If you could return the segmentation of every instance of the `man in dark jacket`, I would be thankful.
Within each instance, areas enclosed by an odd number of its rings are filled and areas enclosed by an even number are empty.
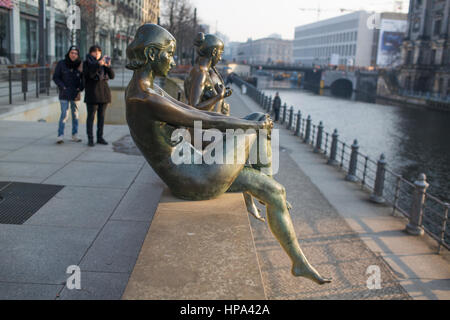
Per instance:
[[[274,99],[273,102],[273,110],[275,114],[275,121],[278,122],[280,117],[281,100],[277,91]]]
[[[108,143],[104,140],[103,135],[104,120],[107,104],[111,102],[111,93],[108,84],[108,79],[114,79],[114,72],[111,67],[111,61],[109,57],[102,57],[102,52],[100,46],[92,46],[90,49],[83,66],[85,83],[85,102],[87,106],[88,115],[87,118],[87,128],[88,142],[89,146],[94,146],[93,129],[93,124],[96,112],[97,114],[97,143],[100,144],[107,145]]]
[[[78,133],[78,125],[80,93],[83,89],[83,85],[81,67],[81,60],[79,56],[79,49],[75,46],[71,46],[64,59],[58,62],[53,76],[53,80],[59,88],[59,97],[61,108],[61,114],[59,122],[57,143],[62,145],[64,134],[65,124],[68,119],[68,109],[70,105],[72,116],[72,140],[76,142],[81,142],[77,135]]]

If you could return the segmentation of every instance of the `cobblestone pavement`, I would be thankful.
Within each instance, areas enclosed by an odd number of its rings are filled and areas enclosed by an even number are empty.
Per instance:
[[[333,278],[333,282],[323,286],[319,286],[307,279],[295,278],[290,274],[291,262],[274,237],[266,224],[250,218],[264,285],[266,293],[268,299],[287,299],[291,300],[306,299],[412,299],[399,283],[386,262],[372,252],[339,214],[298,166],[290,156],[293,151],[281,148],[280,153],[280,171],[274,178],[286,187],[288,198],[293,207],[291,214],[295,229],[302,248],[310,262],[324,276]],[[242,117],[252,112],[238,94],[234,94],[229,99],[233,115]],[[370,275],[366,273],[369,266],[379,266],[381,274],[381,289],[375,290],[368,289],[367,282]],[[280,141],[281,147],[284,141]]]

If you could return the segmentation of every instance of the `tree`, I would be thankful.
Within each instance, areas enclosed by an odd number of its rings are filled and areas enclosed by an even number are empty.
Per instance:
[[[177,40],[177,64],[189,64],[192,58],[193,52],[193,43],[199,29],[195,10],[189,0],[167,0],[162,10],[162,20],[161,25],[169,31]]]

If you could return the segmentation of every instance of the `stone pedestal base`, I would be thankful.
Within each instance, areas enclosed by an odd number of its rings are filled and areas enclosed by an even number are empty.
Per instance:
[[[133,299],[178,300],[187,299],[196,300],[203,299],[207,300],[266,299],[248,218],[242,194],[226,194],[216,200],[192,202],[175,199],[167,190],[161,200],[123,297],[123,299]]]

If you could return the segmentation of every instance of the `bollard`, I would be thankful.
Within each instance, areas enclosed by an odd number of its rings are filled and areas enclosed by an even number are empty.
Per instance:
[[[304,141],[306,143],[310,143],[311,129],[311,117],[309,114],[308,117],[306,121],[307,122],[306,127],[306,129]]]
[[[286,120],[287,110],[287,105],[288,104],[284,103],[283,108],[283,114],[281,124],[284,124]]]
[[[287,125],[287,129],[291,130],[293,125],[294,109],[292,105],[289,111],[289,120]]]
[[[178,91],[177,96],[177,101],[181,101],[181,91]]]
[[[265,111],[266,108],[267,102],[267,97],[264,93],[263,95],[263,100],[262,107]]]
[[[266,112],[268,114],[270,114],[272,107],[273,100],[272,96],[270,96],[269,101],[269,102]]]
[[[316,146],[314,150],[314,153],[320,153],[322,148],[323,130],[324,126],[322,121],[319,123],[318,130],[316,144]]]
[[[377,203],[381,204],[385,202],[383,195],[385,179],[386,165],[387,163],[385,159],[385,155],[383,154],[382,154],[377,164],[376,178],[375,181],[374,191],[370,197],[370,200],[376,203]]]
[[[424,230],[422,226],[423,215],[424,203],[425,205],[426,192],[429,186],[426,180],[426,175],[422,173],[419,176],[418,180],[414,183],[415,187],[414,195],[413,196],[410,215],[409,222],[406,227],[406,232],[412,235],[418,236],[422,236],[424,234]]]
[[[8,71],[9,87],[9,104],[12,104],[12,71],[10,68]]]
[[[297,121],[296,125],[295,136],[298,136],[298,138],[301,134],[301,113],[302,112],[298,111],[297,116]]]
[[[350,160],[349,169],[346,178],[347,181],[355,182],[358,180],[356,176],[357,165],[357,161],[359,148],[358,142],[355,138],[353,145],[351,146],[352,150]]]
[[[337,160],[337,155],[338,137],[339,137],[337,129],[335,129],[332,135],[332,142],[330,152],[330,159],[328,160],[328,164],[331,165],[337,165],[339,164]]]

